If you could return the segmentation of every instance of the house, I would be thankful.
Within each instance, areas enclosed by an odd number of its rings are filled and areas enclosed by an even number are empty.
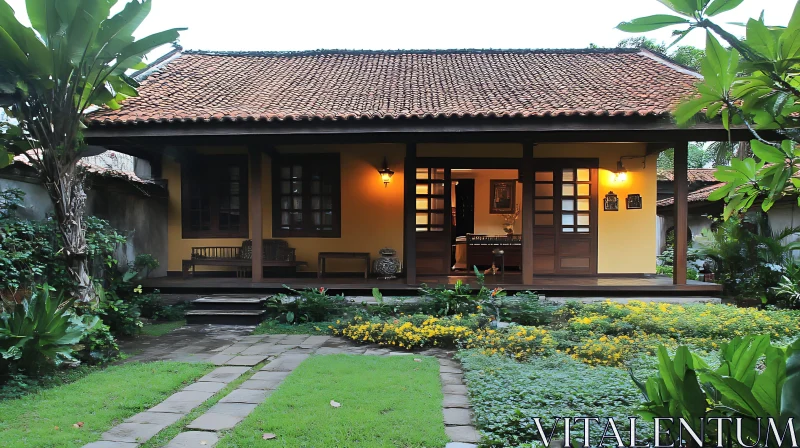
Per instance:
[[[127,243],[118,248],[116,255],[120,269],[127,269],[128,263],[133,262],[137,254],[150,254],[162,264],[150,274],[155,276],[166,275],[167,245],[167,194],[164,183],[147,178],[146,162],[136,160],[130,155],[108,151],[95,155],[83,158],[78,163],[87,172],[86,191],[86,213],[107,220],[114,228],[127,237]],[[35,157],[34,153],[16,155],[12,164],[0,170],[0,190],[19,189],[25,193],[24,207],[16,213],[22,218],[36,220],[44,219],[53,213],[53,205],[35,170],[29,157]]]
[[[708,201],[709,195],[724,184],[717,181],[708,185],[690,192],[687,197],[688,206],[687,237],[690,240],[704,231],[712,229],[713,222],[711,218],[722,216],[724,209],[724,201]],[[787,196],[775,202],[767,213],[769,224],[773,231],[779,231],[785,228],[792,228],[800,226],[800,211],[796,196]],[[658,224],[657,237],[659,253],[666,248],[666,239],[667,233],[674,231],[674,216],[675,202],[673,196],[657,201]],[[786,243],[800,239],[800,234],[785,238],[784,242]],[[758,204],[747,213],[762,210]]]
[[[547,291],[668,292],[718,293],[718,285],[687,282],[680,268],[674,279],[654,276],[656,243],[657,154],[665,148],[676,147],[676,197],[686,197],[687,141],[728,139],[720,124],[707,123],[688,129],[677,127],[669,118],[669,110],[691,91],[699,75],[659,55],[643,50],[485,50],[229,52],[183,51],[177,49],[135,76],[142,84],[139,97],[127,100],[121,110],[100,110],[88,116],[88,142],[148,160],[154,176],[168,183],[168,277],[147,284],[159,288],[280,288],[281,283],[363,289],[375,286],[412,289],[421,283],[444,284],[470,275],[456,264],[460,251],[482,269],[506,268],[489,280],[506,288]],[[398,279],[376,280],[365,266],[384,247],[395,249],[403,269]],[[292,251],[294,260],[307,262],[290,271],[261,266],[265,251]],[[246,266],[197,265],[191,279],[180,278],[187,265],[210,258],[247,259]],[[678,201],[677,220],[686,220],[687,201]],[[242,243],[270,239],[270,247]],[[510,226],[509,218],[519,206],[520,218]],[[360,272],[361,278],[344,276],[344,272]]]

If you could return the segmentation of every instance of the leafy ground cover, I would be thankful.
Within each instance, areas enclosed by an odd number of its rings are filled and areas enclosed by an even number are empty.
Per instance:
[[[317,447],[325,446],[394,447],[429,447],[444,446],[448,440],[445,434],[441,406],[442,397],[438,363],[432,358],[407,356],[383,357],[344,355],[313,356],[300,365],[267,400],[233,430],[224,436],[216,446],[223,448],[254,446]],[[276,434],[276,438],[265,442],[262,436],[267,433]],[[332,407],[331,400],[341,403],[341,407]]]
[[[157,404],[175,391],[209,372],[214,367],[206,364],[194,364],[170,362],[128,363],[93,372],[71,383],[30,394],[18,399],[11,399],[0,402],[0,429],[3,447],[77,447],[98,440],[101,434],[126,418]]]

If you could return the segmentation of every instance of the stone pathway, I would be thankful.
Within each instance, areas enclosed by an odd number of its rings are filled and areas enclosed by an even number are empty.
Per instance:
[[[265,361],[269,362],[189,424],[167,444],[166,448],[212,447],[217,443],[220,431],[231,429],[245,418],[276,389],[291,372],[312,354],[358,354],[378,356],[415,355],[435,356],[439,361],[443,395],[443,412],[446,433],[452,441],[446,448],[475,447],[481,438],[472,423],[472,413],[460,365],[452,359],[452,350],[430,349],[415,353],[395,351],[375,345],[356,345],[345,339],[326,336],[292,335],[247,335],[253,327],[192,326],[180,329],[159,338],[152,338],[149,344],[139,344],[139,353],[127,359],[140,361],[169,360],[189,362],[212,362],[219,367],[152,408],[133,416],[103,434],[101,441],[88,444],[84,448],[112,448],[135,447],[147,442],[162,430],[180,420],[257,365]]]

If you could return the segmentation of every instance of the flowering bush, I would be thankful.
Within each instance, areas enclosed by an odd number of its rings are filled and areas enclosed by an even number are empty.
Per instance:
[[[473,348],[486,354],[503,354],[523,361],[534,355],[545,355],[554,351],[556,343],[547,330],[534,327],[514,326],[501,330],[488,328],[488,320],[485,316],[473,314],[465,317],[458,315],[440,318],[432,316],[418,315],[403,317],[387,321],[370,321],[358,316],[347,322],[337,322],[338,326],[331,326],[333,333],[358,342],[392,346],[408,350],[427,347],[450,347]]]

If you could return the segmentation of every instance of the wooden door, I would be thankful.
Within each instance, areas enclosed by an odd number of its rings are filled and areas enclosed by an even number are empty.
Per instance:
[[[534,178],[534,225],[533,244],[534,274],[569,275],[592,275],[597,273],[597,161],[593,159],[536,159]]]
[[[450,271],[451,253],[451,188],[451,170],[447,168],[417,168],[416,173],[416,257],[417,275],[448,275]]]

